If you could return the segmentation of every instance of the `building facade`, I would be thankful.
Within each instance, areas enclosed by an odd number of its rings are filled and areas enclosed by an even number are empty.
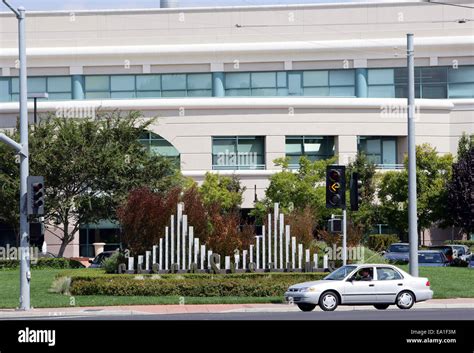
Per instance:
[[[255,197],[262,198],[270,175],[280,170],[273,160],[287,156],[295,168],[300,156],[305,155],[313,160],[337,156],[339,163],[347,164],[362,150],[383,170],[399,169],[407,149],[406,98],[407,90],[406,33],[415,35],[416,144],[430,143],[441,153],[456,153],[458,138],[465,132],[474,133],[474,9],[414,1],[407,2],[157,9],[27,13],[28,92],[48,92],[50,99],[39,102],[38,111],[70,116],[90,116],[97,109],[141,110],[148,117],[157,117],[156,122],[143,141],[154,151],[179,159],[182,173],[201,182],[206,171],[238,175],[246,189],[243,208],[252,208]],[[17,22],[9,13],[0,13],[0,129],[15,126],[18,113]],[[89,254],[85,249],[91,249],[90,227],[85,225],[87,236],[77,237],[67,255]],[[432,234],[427,241],[438,241],[443,237]],[[56,246],[53,236],[49,241],[52,247]],[[105,233],[110,237],[112,226]]]

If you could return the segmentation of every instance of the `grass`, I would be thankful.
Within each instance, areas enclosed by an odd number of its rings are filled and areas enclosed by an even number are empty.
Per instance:
[[[36,308],[45,307],[95,306],[132,305],[173,304],[180,304],[182,298],[177,296],[169,297],[129,296],[78,296],[72,297],[65,295],[49,292],[52,283],[57,276],[105,276],[102,270],[80,269],[73,270],[55,269],[32,269],[31,296],[31,305]],[[438,268],[420,267],[420,276],[429,278],[435,298],[474,298],[474,270],[466,268]],[[0,270],[0,308],[17,308],[19,300],[19,270]],[[283,297],[184,297],[184,304],[223,304],[246,303],[282,303]],[[399,266],[405,270],[409,271],[407,266]]]

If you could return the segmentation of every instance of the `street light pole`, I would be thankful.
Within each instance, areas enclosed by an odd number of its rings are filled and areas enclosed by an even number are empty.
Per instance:
[[[29,173],[28,129],[27,86],[27,65],[25,35],[25,7],[20,7],[15,10],[6,0],[2,0],[5,5],[13,12],[18,20],[19,56],[20,66],[19,75],[20,97],[20,144],[16,145],[1,136],[0,139],[8,144],[19,152],[20,156],[20,252],[20,303],[19,310],[30,310],[30,282],[31,276],[30,267],[29,234],[29,227],[27,209],[27,180]]]
[[[409,271],[412,276],[418,276],[419,272],[418,267],[418,241],[417,218],[417,201],[416,178],[416,156],[415,133],[415,123],[414,119],[415,105],[415,93],[414,70],[414,49],[413,34],[407,34],[407,55],[408,77],[408,124],[408,196],[408,214],[409,236]]]

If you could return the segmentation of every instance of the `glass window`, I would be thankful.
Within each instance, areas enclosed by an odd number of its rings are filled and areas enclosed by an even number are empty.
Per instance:
[[[433,83],[446,82],[447,80],[447,72],[446,67],[423,67],[425,68],[421,68],[421,80],[423,84],[428,83]]]
[[[449,98],[474,98],[474,83],[459,83],[457,84],[449,84]]]
[[[313,161],[331,158],[334,156],[334,136],[287,136],[285,149],[286,155],[290,160],[290,168],[298,168],[300,159],[302,156],[306,156],[309,160]]]
[[[355,88],[354,86],[350,86],[344,87],[340,86],[342,87],[330,87],[329,90],[329,94],[330,96],[339,97],[351,97],[355,96]]]
[[[397,137],[371,137],[365,136],[360,138],[359,136],[358,151],[364,153],[367,157],[369,161],[373,163],[382,167],[384,166],[393,167],[397,162]]]
[[[135,76],[131,75],[116,75],[112,76],[111,77],[111,82],[110,80],[111,87],[111,91],[135,91]]]
[[[250,73],[227,73],[225,76],[225,85],[226,89],[250,88]]]
[[[137,75],[136,78],[136,86],[137,90],[142,91],[160,91],[161,89],[161,76],[159,75]]]
[[[113,99],[127,99],[136,98],[136,94],[135,91],[113,91],[110,93],[110,97]]]
[[[287,73],[285,72],[277,72],[277,87],[280,88],[286,88],[287,86]]]
[[[29,77],[27,81],[28,91],[28,92],[35,93],[42,93],[47,92],[46,83],[46,78],[44,77]]]
[[[368,72],[368,84],[371,85],[390,85],[394,84],[394,69],[369,69]]]
[[[187,90],[186,89],[186,74],[164,74],[166,75],[162,75],[162,90],[173,91]]]
[[[395,97],[395,86],[391,85],[374,85],[370,86],[369,84],[368,89],[368,97],[385,98],[391,98]]]
[[[226,169],[265,169],[264,142],[264,137],[260,136],[233,136],[231,137],[213,137],[212,143],[213,163],[213,169],[219,170]]]
[[[277,82],[276,73],[274,72],[259,72],[255,73],[251,73],[251,84],[252,88],[273,88],[277,86]]]
[[[56,93],[71,92],[72,88],[71,87],[71,77],[67,76],[61,77],[56,77],[52,76],[54,77],[48,77],[47,80],[47,85],[48,93]]]
[[[86,92],[86,99],[106,99],[110,98],[110,91],[105,91],[101,92]]]
[[[1,78],[0,76],[0,102],[3,102],[10,101],[10,79],[8,78]]]
[[[288,75],[288,94],[291,96],[301,96],[303,95],[302,80],[302,74],[298,72],[289,72]]]
[[[329,76],[328,71],[324,71],[320,70],[322,71],[304,71],[303,74],[303,87],[309,87],[328,86],[329,84]]]
[[[381,281],[388,280],[398,280],[402,279],[402,277],[399,272],[391,268],[385,267],[377,267],[377,279]]]
[[[171,160],[176,163],[177,166],[179,166],[180,160],[180,154],[178,150],[168,141],[162,137],[158,135],[151,132],[144,132],[139,140],[145,147],[150,153],[160,155],[170,159]]]
[[[188,74],[187,90],[212,90],[212,74]]]
[[[110,90],[110,86],[109,81],[110,77],[108,76],[86,76],[85,79],[85,88],[86,92],[103,91],[108,91]]]
[[[448,70],[448,73],[449,83],[467,83],[469,82],[474,83],[474,66],[459,66],[458,68],[454,68],[450,67]]]
[[[351,69],[347,69],[343,70],[330,70],[329,73],[329,82],[330,86],[345,86],[354,85],[355,83],[355,71]]]

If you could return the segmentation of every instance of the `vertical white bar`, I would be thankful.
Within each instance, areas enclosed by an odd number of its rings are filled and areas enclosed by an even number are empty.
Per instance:
[[[169,261],[168,263],[169,257],[169,227],[166,227],[165,230],[165,270],[168,270],[169,268]]]
[[[225,270],[230,270],[230,256],[225,256]]]
[[[266,269],[267,268],[266,259],[266,244],[265,240],[266,236],[265,227],[263,224],[262,229],[262,269]]]
[[[292,268],[295,269],[296,267],[296,237],[291,237],[291,243],[292,261]]]
[[[146,251],[145,256],[145,270],[150,270],[150,265],[151,251]]]
[[[239,268],[240,256],[239,254],[235,254],[234,257],[235,264],[235,268],[237,269]]]
[[[314,267],[317,268],[318,268],[318,254],[316,253],[313,254],[313,259]]]
[[[271,214],[268,214],[268,222],[267,220],[268,226],[268,262],[271,263],[272,261],[272,223]]]
[[[144,257],[143,255],[139,255],[138,258],[137,264],[139,268],[143,263],[143,257]]]
[[[187,233],[188,229],[187,222],[187,215],[183,215],[182,218],[182,268],[184,271],[187,267],[186,255],[187,257],[187,252],[186,252],[188,244],[187,239]]]
[[[134,269],[134,259],[133,257],[129,257],[128,260],[128,269],[129,271],[133,271]]]
[[[174,262],[175,264],[175,250],[174,237],[175,231],[174,233],[175,223],[175,216],[173,215],[171,215],[170,237],[171,246],[170,249],[170,264],[171,266]],[[167,267],[166,269],[168,269],[168,264]]]
[[[242,267],[245,271],[246,270],[247,250],[243,250],[243,258]]]
[[[201,245],[200,258],[200,269],[204,270],[204,261],[206,254],[206,245]]]
[[[199,244],[199,240],[198,238],[194,238],[194,262],[196,265],[197,267],[198,261]]]
[[[252,262],[253,262],[253,260],[254,246],[255,245],[251,244],[249,250],[249,261]]]
[[[278,226],[279,205],[280,204],[276,203],[275,202],[274,207],[274,253],[274,260],[275,268],[279,267],[278,266],[277,248]]]
[[[283,243],[284,225],[284,215],[282,214],[280,214],[279,223],[279,252],[280,262],[279,260],[280,265],[280,269],[283,269],[283,247],[284,241]]]
[[[298,244],[298,268],[300,269],[302,268],[303,252],[303,246],[302,244]]]
[[[310,258],[310,251],[311,250],[307,249],[305,251],[305,262],[309,262],[311,261]]]
[[[325,269],[329,268],[328,263],[328,256],[327,254],[323,256],[323,268]]]
[[[190,268],[190,264],[192,263],[193,247],[194,243],[194,230],[192,226],[189,226],[188,231],[188,244],[189,242],[188,249],[188,268]]]
[[[288,264],[290,261],[289,249],[290,243],[290,235],[291,237],[290,230],[290,225],[286,225],[285,228],[285,267],[287,262]]]
[[[256,238],[256,269],[259,269],[260,255],[260,237],[258,236],[254,237]]]
[[[212,254],[212,250],[208,250],[207,255],[207,268],[210,269],[210,258]]]
[[[153,248],[152,260],[152,264],[158,263],[157,262],[157,254],[158,246],[154,245]]]
[[[159,270],[162,270],[163,268],[163,238],[160,238],[159,243],[159,249],[158,247],[159,255]]]
[[[181,234],[182,214],[182,204],[178,202],[177,209],[177,213],[176,234],[176,250],[177,248],[176,255],[176,263],[178,264],[178,268],[181,268],[181,249],[180,238]]]

